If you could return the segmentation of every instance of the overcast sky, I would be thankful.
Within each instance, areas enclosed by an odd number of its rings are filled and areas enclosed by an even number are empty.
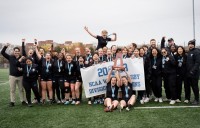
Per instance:
[[[192,2],[192,0],[119,0],[0,0],[0,43],[10,42],[14,44],[21,44],[21,39],[26,38],[27,42],[33,42],[34,37],[40,40],[46,40],[51,39],[58,43],[62,43],[65,41],[70,40],[74,42],[79,41],[86,43],[96,42],[96,39],[93,38],[86,33],[83,28],[86,25],[93,34],[100,34],[102,29],[106,29],[110,33],[116,32],[118,37],[116,44],[124,44],[126,45],[132,42],[135,42],[139,44],[144,43],[149,43],[150,38],[155,38],[159,43],[162,36],[171,37],[174,39],[177,44],[186,43],[193,38]],[[196,32],[196,38],[199,45],[200,43],[200,0],[195,0]],[[108,44],[113,44],[114,42]]]

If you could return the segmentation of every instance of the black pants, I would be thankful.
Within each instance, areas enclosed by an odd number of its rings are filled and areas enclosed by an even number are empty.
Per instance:
[[[199,90],[198,83],[198,79],[188,77],[187,80],[187,85],[189,86],[188,89],[189,89],[191,86],[195,97],[196,102],[197,101],[199,101]],[[190,92],[188,91],[189,92],[188,96],[189,94],[189,98],[190,96]],[[189,99],[188,98],[188,100],[189,100]]]
[[[38,89],[37,80],[33,81],[23,79],[23,85],[26,92],[26,97],[29,105],[30,103],[31,105],[31,88],[38,102],[40,102],[40,97]]]
[[[182,89],[182,85],[184,82],[184,88],[185,96],[185,100],[190,100],[190,95],[191,91],[190,90],[190,86],[188,86],[187,80],[185,76],[181,75],[177,75],[176,79],[177,91],[177,99],[181,100]]]
[[[161,98],[162,96],[162,76],[161,75],[155,76],[157,75],[152,75],[152,79],[151,83],[153,92],[155,97],[157,98]]]
[[[146,79],[145,77],[145,87],[146,89],[144,94],[148,97],[152,94],[152,87],[150,83],[150,79]]]
[[[164,75],[163,73],[164,82],[164,86],[167,99],[176,100],[177,99],[176,94],[176,73],[172,73],[168,74],[170,73],[165,73]]]
[[[61,100],[61,98],[64,99],[65,97],[64,81],[64,78],[61,76],[54,76],[52,81],[53,83],[53,100],[55,100],[55,93],[56,95],[58,100]],[[61,97],[60,95],[61,93]]]

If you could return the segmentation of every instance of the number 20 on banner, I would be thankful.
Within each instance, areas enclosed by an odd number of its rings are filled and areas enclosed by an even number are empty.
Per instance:
[[[111,70],[112,66],[108,66],[110,67],[104,67],[96,69],[98,70],[98,75],[99,77],[106,76],[107,76],[109,71]],[[126,63],[124,63],[123,66],[124,66],[126,71],[128,71],[128,67]]]

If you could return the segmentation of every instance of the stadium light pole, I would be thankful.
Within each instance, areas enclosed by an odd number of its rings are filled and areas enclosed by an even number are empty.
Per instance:
[[[194,0],[193,1],[193,36],[195,40],[195,15],[194,4]]]

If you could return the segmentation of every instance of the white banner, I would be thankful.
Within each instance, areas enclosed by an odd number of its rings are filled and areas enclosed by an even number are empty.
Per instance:
[[[115,63],[111,62],[105,62],[107,63],[98,64],[87,68],[81,69],[81,73],[85,92],[87,98],[99,95],[107,93],[106,92],[106,80],[108,73],[113,65]],[[144,70],[143,60],[142,58],[138,59],[139,58],[130,59],[132,58],[126,58],[128,59],[123,59],[123,61],[125,69],[131,77],[132,80],[133,90],[145,90]],[[119,74],[122,76],[126,74],[123,72]],[[119,64],[119,59],[118,62],[117,64]]]

